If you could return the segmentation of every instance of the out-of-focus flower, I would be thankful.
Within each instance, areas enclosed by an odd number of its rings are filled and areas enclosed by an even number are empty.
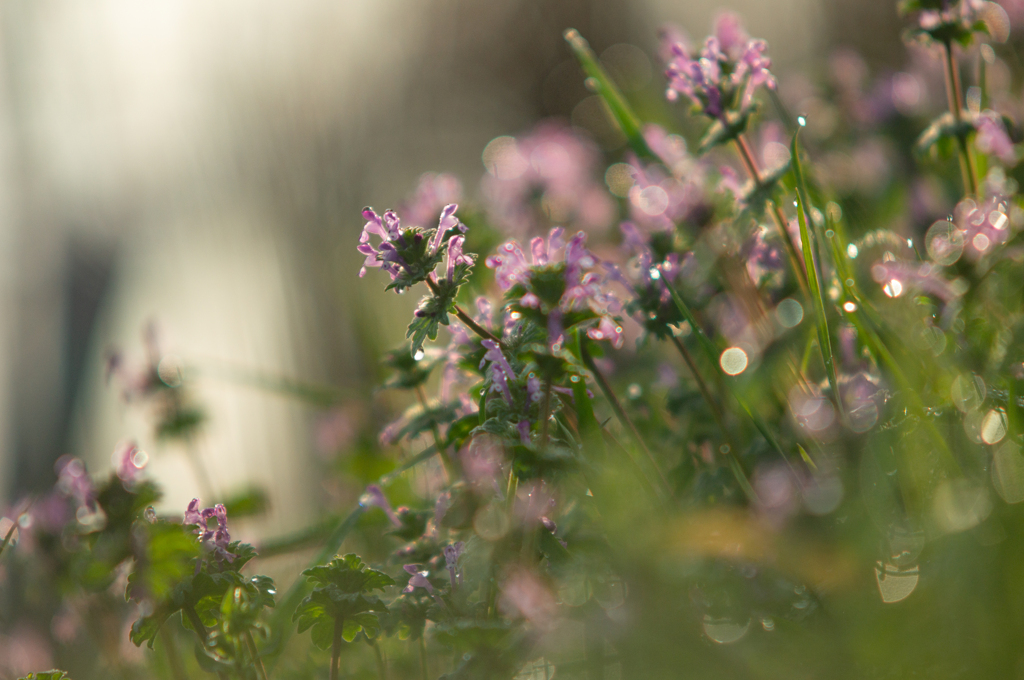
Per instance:
[[[443,208],[448,205],[459,203],[462,199],[462,185],[458,178],[453,175],[445,173],[425,173],[420,178],[412,197],[399,207],[398,211],[410,225],[426,226],[432,223]]]
[[[758,226],[744,244],[740,253],[740,258],[744,261],[751,280],[758,286],[765,282],[780,283],[781,276],[786,267],[786,262],[782,247],[768,239],[769,231],[763,226]]]
[[[482,194],[489,214],[496,224],[512,235],[522,237],[552,224],[566,224],[588,230],[607,226],[614,218],[615,206],[597,177],[599,152],[592,144],[559,123],[545,122],[540,124],[529,134],[519,138],[501,137],[492,141],[485,150],[483,159],[487,172],[481,183]]]
[[[497,496],[503,497],[503,492],[501,484],[502,474],[502,449],[500,443],[492,435],[482,434],[474,437],[461,453],[462,467],[464,474],[471,485],[479,491],[485,489],[493,490]]]
[[[954,210],[954,224],[963,234],[964,252],[971,260],[976,260],[993,251],[995,247],[1007,242],[1011,235],[1011,224],[1009,219],[1007,201],[1001,196],[993,196],[979,203],[970,198],[963,199]]]
[[[977,134],[975,140],[978,149],[984,153],[993,155],[1006,165],[1013,165],[1016,161],[1016,150],[1004,126],[1001,118],[996,112],[988,110],[981,113],[976,122]]]
[[[400,527],[402,524],[381,488],[375,484],[367,485],[364,495],[359,499],[359,503],[363,508],[376,507],[383,511],[394,526]]]
[[[236,556],[227,550],[231,541],[227,525],[227,514],[225,506],[221,504],[200,510],[200,500],[196,498],[189,503],[184,514],[184,524],[195,526],[194,532],[199,538],[205,548],[212,552],[217,560],[224,561],[233,561]]]
[[[528,260],[517,242],[513,240],[502,245],[496,254],[486,259],[486,265],[495,270],[495,278],[502,290],[508,291],[517,285],[523,291],[516,302],[522,310],[537,310],[545,316],[549,333],[548,343],[553,345],[558,343],[563,331],[562,320],[566,313],[589,308],[601,317],[598,328],[590,328],[587,334],[596,339],[609,339],[616,348],[622,345],[621,329],[609,318],[621,309],[621,304],[615,295],[606,289],[604,276],[593,270],[598,260],[586,247],[586,234],[580,231],[566,243],[563,238],[563,229],[557,228],[550,232],[548,239],[535,237],[530,244],[532,262]],[[557,250],[563,250],[562,259],[558,260]]]
[[[492,389],[500,391],[508,404],[512,407],[514,403],[509,383],[516,381],[516,374],[498,345],[493,340],[484,340],[480,342],[486,351],[480,363],[481,370],[490,361],[490,374],[492,381]]]
[[[436,594],[433,586],[427,577],[429,572],[424,570],[420,571],[420,565],[416,564],[408,564],[403,566],[404,570],[411,575],[407,585],[403,590],[404,593],[411,593],[417,588],[424,588],[432,597]]]
[[[532,625],[541,630],[548,630],[553,623],[557,612],[556,602],[552,593],[533,573],[525,570],[517,570],[502,585],[500,607],[506,615],[524,618]]]
[[[940,275],[939,267],[928,262],[916,263],[894,260],[880,262],[873,265],[871,271],[873,279],[882,286],[886,295],[893,298],[901,296],[905,291],[914,288],[937,297],[944,302],[949,302],[960,294],[956,287]]]
[[[65,495],[74,499],[79,507],[93,507],[95,503],[95,489],[83,463],[79,458],[64,456],[58,460],[55,466],[58,472],[57,489]]]
[[[464,542],[461,541],[447,546],[443,549],[443,553],[450,576],[452,588],[454,589],[457,582],[460,586],[463,581],[463,575],[462,570],[458,563],[465,547]]]
[[[120,443],[112,455],[116,474],[123,483],[130,485],[138,481],[148,461],[148,455],[138,447],[134,441]]]

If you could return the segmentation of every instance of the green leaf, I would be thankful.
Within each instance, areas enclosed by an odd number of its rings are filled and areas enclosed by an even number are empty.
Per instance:
[[[837,372],[819,274],[814,262],[814,245],[810,239],[808,224],[809,213],[808,194],[799,156],[798,131],[793,137],[791,148],[791,161],[796,183],[797,208],[805,271],[816,316],[819,345],[832,393],[840,412],[843,413],[844,409],[838,386]]]
[[[569,29],[564,32],[564,37],[585,72],[592,87],[607,105],[615,121],[626,137],[633,151],[642,158],[655,158],[642,134],[639,120],[618,88],[605,71],[587,42],[576,29]]]
[[[49,671],[34,673],[30,673],[26,676],[18,679],[20,680],[70,680],[70,676],[64,671],[54,669]]]

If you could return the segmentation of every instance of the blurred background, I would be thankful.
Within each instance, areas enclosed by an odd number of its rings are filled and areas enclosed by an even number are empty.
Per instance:
[[[893,0],[789,0],[719,3],[658,0],[416,0],[331,1],[199,0],[4,0],[0,5],[0,496],[0,506],[52,485],[57,457],[73,453],[101,473],[118,441],[131,437],[152,452],[150,474],[166,489],[165,509],[177,512],[202,489],[182,452],[155,443],[145,415],[125,406],[103,374],[109,349],[123,348],[125,362],[145,362],[144,328],[152,322],[160,352],[181,358],[210,420],[195,445],[218,489],[255,482],[269,491],[272,511],[260,530],[275,533],[302,525],[319,499],[314,454],[325,414],[256,385],[284,377],[337,386],[355,396],[368,392],[378,348],[399,342],[407,312],[384,300],[379,281],[359,283],[355,246],[362,206],[393,207],[414,188],[421,173],[440,170],[460,175],[471,198],[483,169],[480,152],[495,136],[525,132],[540,118],[556,116],[588,130],[610,151],[620,144],[561,40],[565,27],[577,27],[606,61],[623,63],[633,97],[659,99],[664,87],[656,54],[657,28],[670,21],[700,39],[720,9],[738,10],[752,34],[767,38],[777,73],[814,70],[827,49],[852,45],[875,67],[904,60]]]

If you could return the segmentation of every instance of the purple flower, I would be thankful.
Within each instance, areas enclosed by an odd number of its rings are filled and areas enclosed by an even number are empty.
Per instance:
[[[199,498],[194,498],[188,505],[184,514],[184,525],[195,525],[194,533],[198,536],[204,548],[213,553],[218,561],[231,561],[237,556],[227,550],[231,541],[227,525],[227,513],[224,505],[218,504],[211,508],[199,509],[200,503]]]
[[[769,70],[771,63],[766,54],[767,44],[762,40],[750,39],[740,24],[736,15],[727,13],[719,16],[716,27],[716,35],[707,38],[699,54],[693,54],[688,46],[678,41],[670,47],[671,56],[665,73],[670,82],[665,96],[670,101],[676,101],[681,94],[692,100],[700,112],[717,120],[723,117],[727,108],[746,109],[751,103],[754,90],[761,85],[774,89],[776,82]]]
[[[493,385],[491,389],[500,391],[507,402],[510,406],[514,405],[513,399],[508,382],[516,380],[516,375],[498,345],[493,340],[482,340],[481,344],[486,350],[479,366],[482,370],[487,362],[491,362],[490,373]]]
[[[472,257],[468,256],[463,253],[463,245],[466,238],[460,234],[451,238],[448,243],[448,247],[446,255],[446,277],[449,282],[454,281],[454,271],[456,267],[461,264],[472,265],[474,261]],[[442,233],[440,227],[437,233]]]
[[[366,487],[366,491],[359,500],[359,504],[364,508],[377,507],[383,511],[394,526],[400,527],[402,524],[393,509],[381,488],[378,485],[372,484]]]
[[[459,567],[458,562],[464,550],[464,542],[461,541],[447,546],[443,549],[443,553],[450,576],[452,588],[454,589],[457,581],[460,586],[463,581],[462,569]]]
[[[509,233],[521,237],[536,231],[545,224],[568,224],[588,230],[604,227],[614,219],[615,206],[597,177],[600,154],[593,144],[560,123],[543,122],[529,134],[519,138],[499,137],[490,143],[484,153],[484,162],[487,172],[481,183],[482,194],[489,214],[495,223]]]
[[[408,564],[403,566],[403,569],[411,575],[407,585],[403,590],[404,593],[412,593],[417,587],[424,588],[433,597],[435,594],[434,588],[428,579],[428,571],[421,571],[419,564]]]
[[[764,226],[758,226],[747,240],[740,252],[740,257],[745,260],[750,279],[758,286],[764,279],[779,280],[786,266],[786,262],[782,250],[778,245],[767,240],[768,231]]]
[[[609,340],[616,349],[621,348],[624,341],[622,327],[618,324],[609,316],[601,316],[598,327],[589,329],[586,334],[591,338],[597,340]]]
[[[367,221],[361,233],[357,250],[367,257],[360,270],[359,276],[364,277],[368,267],[380,267],[391,276],[392,280],[396,279],[401,270],[406,264],[397,251],[396,244],[400,247],[406,246],[400,227],[400,218],[392,211],[386,211],[382,218],[372,208],[364,208],[363,215]],[[378,236],[382,241],[376,249],[370,242],[371,236]]]

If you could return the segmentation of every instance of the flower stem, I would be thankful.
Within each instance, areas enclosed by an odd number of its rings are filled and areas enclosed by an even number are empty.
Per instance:
[[[165,626],[161,626],[160,633],[162,641],[164,645],[166,658],[170,669],[173,680],[188,680],[181,663],[175,641],[173,632]]]
[[[778,205],[773,199],[769,199],[768,204],[777,227],[783,239],[792,270],[795,272],[798,284],[805,295],[809,293],[807,280],[803,269],[800,265],[800,259],[794,242],[788,231],[786,219]],[[741,133],[735,140],[739,154],[751,178],[758,186],[762,186],[763,180],[758,166],[747,141]]]
[[[666,497],[671,498],[671,487],[666,476],[657,463],[653,455],[634,424],[626,413],[607,380],[597,367],[589,353],[584,349],[582,358],[587,367],[594,376],[596,382],[604,395],[609,402],[618,420],[631,434],[648,459],[650,463],[660,478]]]
[[[5,549],[9,544],[18,526],[17,517],[12,522],[12,523],[3,539],[0,543],[0,555],[2,555]]]
[[[182,611],[188,619],[201,643],[204,649],[209,639],[209,633],[205,627],[192,604],[187,603],[182,606]],[[227,680],[227,674],[223,671],[218,671],[217,674],[222,680]]]
[[[453,304],[453,308],[458,319],[480,337],[500,344],[500,339],[493,334],[482,327],[460,308],[458,304]],[[426,280],[427,285],[435,296],[441,295],[436,284],[429,276]]]
[[[261,658],[257,650],[254,640],[250,631],[246,630],[244,634],[246,644],[253,662],[256,673],[259,680],[268,680],[268,675]]]
[[[544,391],[541,406],[541,414],[540,447],[542,451],[547,449],[549,433],[550,405],[552,387],[550,379],[546,379],[544,385]]]
[[[420,635],[419,640],[419,651],[421,670],[422,680],[429,680],[429,676],[426,644],[424,635]]]
[[[978,196],[978,182],[970,145],[968,143],[966,132],[960,129],[960,125],[963,121],[963,109],[961,101],[961,86],[959,72],[953,54],[953,48],[950,41],[945,41],[944,46],[946,90],[950,109],[958,128],[956,136],[958,141],[961,171],[963,176],[965,193]]]
[[[454,478],[454,464],[448,453],[447,448],[442,445],[442,441],[439,429],[436,422],[431,422],[431,430],[434,440],[436,449],[441,459],[446,476],[449,481]],[[428,406],[426,396],[421,385],[416,385],[415,390],[419,402],[424,411],[428,411]]]
[[[332,643],[332,655],[329,676],[330,680],[337,680],[340,668],[340,656],[343,639],[343,634],[344,618],[339,616],[335,618],[334,633]]]
[[[375,652],[375,656],[378,676],[379,680],[386,680],[387,676],[385,659],[384,658],[378,642],[369,639],[369,643]]]

